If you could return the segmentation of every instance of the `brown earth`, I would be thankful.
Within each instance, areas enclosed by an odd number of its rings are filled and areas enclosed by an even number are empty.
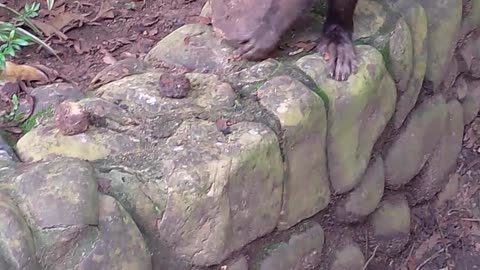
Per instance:
[[[57,70],[61,76],[85,88],[99,71],[108,66],[112,57],[118,60],[127,55],[143,56],[155,43],[174,30],[188,22],[198,22],[198,15],[206,0],[101,0],[57,0],[56,7],[53,11],[57,15],[62,14],[69,23],[63,31],[67,39],[63,40],[55,36],[47,40],[59,54],[63,62],[34,46],[24,49],[15,60],[16,63],[38,63]],[[451,176],[448,188],[451,194],[444,191],[438,198],[448,197],[454,199],[441,205],[436,201],[414,208],[411,242],[401,256],[383,261],[375,260],[375,254],[366,254],[373,259],[367,269],[396,269],[421,270],[456,269],[461,270],[480,269],[480,153],[480,116],[471,125],[467,126],[462,152],[459,158],[457,171]],[[31,0],[0,0],[0,2],[19,9]],[[80,23],[93,19],[98,14],[108,18],[102,18],[93,23]],[[45,19],[47,14],[44,10],[40,15],[40,19]],[[102,2],[105,12],[99,12],[102,8]],[[77,22],[71,18],[81,18]]]
[[[43,50],[39,50],[37,46],[31,46],[21,51],[14,63],[40,63],[58,71],[62,77],[66,78],[85,87],[99,71],[108,66],[108,61],[111,56],[118,60],[130,53],[142,57],[158,41],[182,25],[196,20],[206,0],[82,0],[78,1],[70,0],[56,0],[55,8],[50,12],[60,17],[63,22],[56,25],[65,25],[63,32],[68,39],[63,40],[54,35],[48,40],[53,49],[58,53],[63,62]],[[0,2],[19,10],[27,3],[32,3],[32,0],[6,0]],[[49,22],[45,1],[41,0],[42,6],[41,11],[37,19],[41,21],[45,20]],[[82,21],[89,21],[100,14],[102,18],[92,23],[82,23]]]

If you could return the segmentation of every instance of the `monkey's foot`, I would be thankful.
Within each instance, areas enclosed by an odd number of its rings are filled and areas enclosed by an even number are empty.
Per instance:
[[[241,43],[237,47],[239,48],[235,51],[235,55],[250,61],[254,61],[263,60],[268,57],[269,53],[273,51],[277,45],[279,41],[279,34],[271,27],[267,24],[262,24],[252,35],[249,39]]]
[[[358,65],[351,37],[341,26],[333,25],[327,28],[317,47],[317,51],[324,57],[328,64],[328,71],[330,77],[338,81],[346,81],[350,75],[356,73],[358,69]]]

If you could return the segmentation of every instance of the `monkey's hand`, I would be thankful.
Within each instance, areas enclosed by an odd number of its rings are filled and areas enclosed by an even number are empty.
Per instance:
[[[239,44],[238,48],[235,52],[235,55],[243,58],[250,61],[254,61],[263,60],[268,57],[269,53],[273,51],[277,45],[279,41],[280,37],[279,33],[267,23],[263,23],[256,31],[252,33],[251,37],[247,40]]]
[[[352,41],[351,34],[341,27],[342,26],[332,24],[327,26],[326,27],[317,47],[317,51],[324,57],[328,64],[328,71],[330,77],[338,81],[346,81],[350,75],[356,73],[358,69],[358,65]]]

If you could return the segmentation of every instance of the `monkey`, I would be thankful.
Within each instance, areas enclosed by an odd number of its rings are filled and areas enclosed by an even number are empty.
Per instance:
[[[358,69],[358,65],[352,39],[354,29],[353,16],[358,0],[328,0],[328,9],[326,21],[323,27],[323,34],[316,47],[316,51],[322,55],[327,62],[327,68],[330,78],[340,81],[346,81],[351,74],[355,74]],[[273,51],[278,44],[282,35],[288,31],[297,20],[311,5],[313,0],[274,0],[271,5],[264,19],[260,24],[258,29],[234,46],[236,55],[246,60],[253,61],[263,60],[267,58],[268,54]]]

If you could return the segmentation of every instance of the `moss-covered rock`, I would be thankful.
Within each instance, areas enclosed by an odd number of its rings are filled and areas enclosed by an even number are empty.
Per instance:
[[[462,14],[462,0],[443,0],[441,1],[419,0],[418,1],[424,8],[427,16],[428,26],[427,46],[428,48],[428,61],[426,73],[426,79],[432,82],[434,88],[438,87],[442,81],[447,68],[453,55],[453,51],[459,36],[458,36],[461,24]]]
[[[416,174],[418,174],[423,167],[437,145],[445,129],[447,117],[447,108],[445,100],[440,94],[425,101],[420,105],[413,112],[404,129],[386,152],[384,159],[385,163],[385,168],[386,184],[393,188],[398,188],[412,180]]]
[[[361,181],[357,187],[344,198],[339,201],[337,205],[335,214],[338,221],[351,223],[359,221],[367,216],[375,210],[380,202],[384,192],[385,183],[384,166],[382,158],[378,158],[370,164],[363,176]]]
[[[463,109],[459,101],[453,99],[447,104],[448,110],[448,118],[445,128],[442,132],[441,138],[422,172],[406,188],[410,204],[414,205],[433,198],[442,188],[448,180],[448,176],[455,168],[462,146],[464,126],[463,113]]]
[[[21,213],[14,203],[6,194],[0,193],[0,220],[3,220],[0,223],[0,269],[24,270],[41,270],[41,267],[35,255],[35,246],[31,232],[26,222]]]
[[[415,0],[388,0],[387,3],[392,9],[401,14],[409,29],[412,41],[412,70],[405,88],[398,88],[398,96],[395,115],[394,118],[394,127],[399,128],[403,123],[409,113],[415,105],[421,89],[426,71],[428,53],[427,46],[427,19],[424,8]]]
[[[233,55],[233,48],[223,43],[221,39],[215,35],[212,27],[200,24],[189,24],[181,27],[174,31],[157,43],[155,47],[151,49],[145,57],[146,62],[154,66],[163,62],[173,65],[180,65],[184,67],[201,73],[212,72],[218,72],[223,73],[240,67],[244,65],[245,61],[232,61],[231,58]]]
[[[369,162],[373,145],[381,134],[394,112],[396,99],[396,89],[393,81],[385,68],[381,54],[371,46],[358,46],[360,68],[358,73],[344,82],[331,81],[327,76],[325,61],[319,55],[312,55],[304,57],[298,61],[297,65],[315,81],[318,87],[317,92],[328,101],[328,118],[327,147],[328,165],[331,184],[335,192],[344,193],[353,189],[359,182]]]
[[[330,191],[328,177],[326,151],[326,134],[327,124],[326,112],[323,101],[309,89],[299,82],[287,76],[277,76],[265,83],[257,92],[261,105],[278,118],[283,131],[283,147],[286,164],[286,177],[283,192],[283,205],[278,227],[280,229],[287,229],[302,220],[312,216],[327,206],[330,200]]]
[[[321,261],[319,254],[321,254],[325,239],[324,232],[321,226],[314,222],[309,222],[302,225],[298,231],[291,233],[285,241],[273,243],[268,247],[264,248],[265,253],[261,254],[255,254],[259,257],[253,259],[254,261],[252,270],[278,270],[301,269],[309,269],[317,267],[320,265]]]
[[[4,269],[50,269],[54,270],[67,269],[123,269],[148,270],[152,269],[149,251],[141,233],[127,212],[112,198],[99,194],[96,176],[92,165],[85,161],[69,158],[58,158],[14,168],[16,176],[0,177],[0,216],[9,221],[0,224],[0,240],[2,244],[0,250],[0,266]]]
[[[49,159],[56,156],[62,156],[82,159],[91,161],[105,158],[113,154],[131,150],[136,148],[138,141],[127,135],[114,132],[112,130],[99,128],[91,128],[84,133],[71,136],[63,135],[60,130],[56,128],[52,120],[42,125],[38,126],[26,134],[18,141],[17,145],[18,155],[22,161],[31,162]]]
[[[371,235],[373,239],[378,246],[378,249],[390,256],[397,254],[402,251],[406,244],[408,243],[410,234],[411,212],[407,200],[403,194],[391,194],[383,199],[378,209],[372,214],[370,219],[371,231]]]

